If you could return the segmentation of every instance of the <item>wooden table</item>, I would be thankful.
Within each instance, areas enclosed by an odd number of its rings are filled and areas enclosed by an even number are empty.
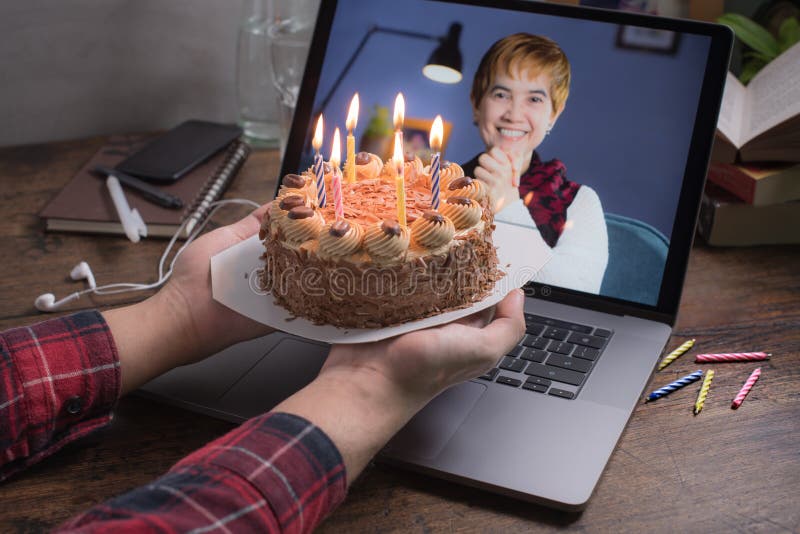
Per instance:
[[[651,405],[639,404],[584,514],[564,513],[381,465],[371,465],[353,485],[345,503],[322,525],[321,531],[497,531],[555,530],[688,532],[693,531],[800,532],[800,247],[717,249],[696,245],[692,254],[680,314],[669,348],[696,337],[698,351],[715,352],[761,349],[774,353],[771,360],[762,364],[763,376],[740,410],[732,411],[728,404],[755,364],[719,364],[707,406],[698,418],[690,414],[697,388],[693,387]],[[68,279],[69,270],[82,258],[91,263],[99,283],[155,279],[155,263],[166,242],[148,239],[136,246],[119,237],[45,233],[36,214],[103,142],[103,137],[84,140],[0,149],[2,284],[0,291],[0,330],[45,319],[32,307],[35,296],[50,290],[60,297],[76,288]],[[46,530],[89,506],[154,479],[189,452],[232,428],[231,424],[131,396],[120,401],[112,427],[70,447],[0,486],[0,532],[33,532]],[[276,152],[254,152],[227,196],[244,196],[263,203],[271,196],[280,163]],[[653,378],[653,388],[699,367],[684,357]],[[120,304],[140,297],[131,296],[97,301],[97,305]],[[517,450],[510,454],[535,454],[536,450]],[[240,215],[228,212],[229,222]],[[580,443],[571,453],[580,454]]]

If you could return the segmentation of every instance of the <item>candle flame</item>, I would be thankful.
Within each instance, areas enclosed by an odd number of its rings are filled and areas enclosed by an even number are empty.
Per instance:
[[[534,197],[534,193],[533,191],[529,191],[525,196],[523,200],[523,202],[526,207],[530,206],[532,202]]]
[[[334,168],[339,167],[339,165],[341,160],[340,133],[338,126],[335,130],[333,138],[331,152],[330,161]]]
[[[395,130],[401,130],[403,126],[405,111],[405,105],[404,98],[402,93],[398,93],[395,102],[393,121],[394,126]]]
[[[313,148],[317,151],[319,151],[322,145],[323,139],[323,116],[324,115],[320,114],[317,123],[312,143]]]
[[[404,161],[404,156],[402,146],[401,138],[398,132],[395,136],[393,156],[392,160],[396,168],[399,170],[403,169]]]
[[[359,110],[359,97],[358,93],[355,93],[351,101],[346,121],[346,126],[347,130],[351,133],[356,127],[358,118]]]
[[[432,125],[430,133],[430,143],[431,149],[435,152],[440,152],[442,144],[443,138],[443,122],[441,116],[437,115]]]

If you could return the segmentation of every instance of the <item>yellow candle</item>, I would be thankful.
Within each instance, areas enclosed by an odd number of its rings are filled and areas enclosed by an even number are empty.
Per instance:
[[[405,107],[404,97],[403,97],[402,93],[398,93],[395,102],[393,118],[393,123],[395,130],[396,136],[399,136],[401,154],[402,156],[404,151],[403,140],[403,134],[402,130],[404,121]]]
[[[673,351],[669,354],[659,363],[658,368],[659,371],[666,367],[668,365],[691,348],[695,342],[695,338],[687,341]]]
[[[694,415],[699,414],[703,407],[707,397],[710,387],[710,385],[715,373],[713,370],[707,370],[705,376],[694,407]]]
[[[348,133],[346,140],[347,146],[347,157],[344,169],[345,178],[348,183],[354,183],[356,180],[355,157],[355,139],[353,133],[357,123],[359,108],[359,97],[357,92],[353,97],[350,105],[346,122],[346,126]]]
[[[402,227],[407,225],[406,217],[405,196],[404,169],[404,160],[402,148],[401,133],[396,133],[394,147],[393,162],[397,171],[397,175],[395,179],[396,183],[397,213],[398,222]]]

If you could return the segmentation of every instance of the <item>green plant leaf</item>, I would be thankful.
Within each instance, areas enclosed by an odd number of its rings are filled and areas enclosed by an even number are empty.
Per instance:
[[[800,41],[800,21],[794,17],[789,17],[783,21],[779,29],[778,36],[778,41],[781,52],[787,50]]]
[[[752,50],[744,53],[743,56],[744,59],[758,59],[762,61],[766,64],[770,62],[773,58],[759,52],[753,51]]]
[[[752,59],[744,64],[741,71],[739,78],[742,83],[746,85],[750,82],[767,63],[762,60],[758,59]]]
[[[727,13],[717,19],[719,23],[727,25],[732,28],[736,35],[743,43],[756,51],[774,59],[780,52],[780,48],[775,38],[763,27],[744,16],[733,13]]]

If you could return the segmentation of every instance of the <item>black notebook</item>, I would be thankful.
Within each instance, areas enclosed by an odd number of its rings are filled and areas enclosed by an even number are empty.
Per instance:
[[[45,222],[47,231],[102,233],[125,235],[104,180],[90,171],[98,166],[112,167],[144,146],[153,136],[125,135],[111,137],[60,192],[38,214]],[[249,145],[237,140],[173,183],[157,186],[164,191],[178,197],[183,201],[184,208],[175,210],[160,206],[145,199],[131,189],[123,188],[131,208],[136,208],[147,226],[148,236],[172,237],[186,218],[193,218],[200,222],[206,215],[208,203],[219,198],[237,173],[250,153]]]

